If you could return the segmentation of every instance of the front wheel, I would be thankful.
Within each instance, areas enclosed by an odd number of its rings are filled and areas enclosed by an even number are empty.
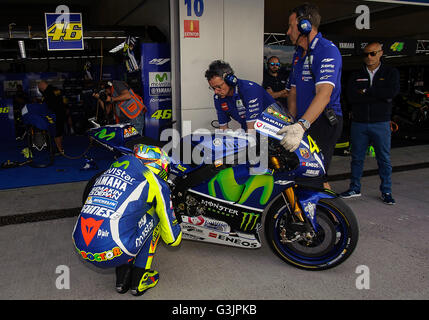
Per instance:
[[[285,262],[301,269],[311,270],[315,271],[328,269],[337,266],[346,260],[352,253],[356,247],[359,233],[357,220],[350,208],[339,198],[327,199],[321,199],[318,203],[315,212],[318,229],[314,234],[304,236],[304,232],[297,232],[291,228],[288,207],[281,198],[275,202],[265,218],[265,233],[269,244],[274,253],[278,256]]]

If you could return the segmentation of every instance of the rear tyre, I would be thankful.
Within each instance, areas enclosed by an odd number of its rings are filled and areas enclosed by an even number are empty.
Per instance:
[[[84,205],[92,188],[96,181],[99,176],[101,176],[104,172],[105,171],[101,171],[91,178],[86,185],[82,196],[82,205]]]
[[[41,130],[34,127],[29,127],[27,137],[28,147],[30,152],[30,156],[32,160],[29,164],[30,166],[38,168],[42,168],[47,167],[53,164],[54,160],[53,142],[51,137],[49,133],[45,130]]]

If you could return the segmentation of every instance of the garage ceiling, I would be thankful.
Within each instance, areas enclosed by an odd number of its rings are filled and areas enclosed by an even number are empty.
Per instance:
[[[326,34],[345,35],[353,37],[400,37],[416,39],[429,39],[429,23],[426,22],[429,17],[429,6],[403,5],[384,3],[380,3],[369,1],[341,0],[315,0],[311,2],[319,6],[320,11],[322,18],[321,31]],[[265,32],[270,33],[274,32],[285,33],[287,29],[289,11],[293,8],[303,3],[303,1],[293,0],[284,1],[280,0],[265,0]],[[370,30],[357,30],[355,26],[355,21],[358,14],[354,14],[357,6],[362,4],[367,5],[370,10]]]
[[[387,34],[396,37],[411,37],[417,39],[429,39],[429,25],[427,21],[429,14],[429,6],[401,5],[366,1],[346,0],[313,0],[312,2],[319,6],[322,17],[321,31],[340,35],[385,37]],[[97,28],[111,26],[131,26],[156,24],[161,14],[165,15],[165,10],[168,10],[168,0],[160,1],[138,0],[91,0],[65,0],[60,2],[69,6],[73,12],[82,12],[86,26],[90,28]],[[3,34],[8,32],[8,26],[11,22],[16,24],[15,28],[25,29],[30,24],[35,30],[44,27],[43,12],[53,12],[58,4],[58,0],[2,0],[2,9],[0,13],[0,32]],[[265,32],[271,32],[282,33],[286,32],[288,15],[289,11],[294,7],[300,5],[304,1],[292,0],[265,0]],[[371,30],[356,30],[355,25],[355,8],[363,3],[370,8],[371,16]],[[159,10],[153,10],[155,2]]]
[[[429,16],[429,6],[416,6],[349,0],[316,0],[311,1],[320,7],[322,18],[322,24],[320,29],[325,36],[376,38],[396,37],[406,39],[429,39],[429,25],[426,21]],[[160,29],[160,33],[168,37],[169,31],[169,0],[94,0],[64,0],[60,3],[69,6],[72,12],[81,12],[83,16],[85,37],[92,32],[93,35],[114,35],[123,37],[132,31],[143,38],[147,36],[147,25],[155,25]],[[8,44],[10,23],[12,28],[14,38],[28,37],[28,26],[31,26],[31,35],[45,38],[44,23],[44,12],[54,12],[59,0],[2,0],[2,10],[0,10],[0,36],[4,41],[0,41],[0,58],[5,55],[16,57],[17,52],[16,41]],[[264,28],[266,33],[286,33],[288,16],[290,10],[294,7],[300,5],[303,1],[293,0],[265,0],[265,24]],[[357,30],[355,26],[356,17],[355,10],[357,5],[366,4],[370,9],[370,30]],[[33,40],[26,48],[46,55],[46,45],[43,40],[37,44]],[[100,53],[100,41],[86,42],[87,50]],[[104,41],[104,50],[109,49],[117,44],[119,40]]]

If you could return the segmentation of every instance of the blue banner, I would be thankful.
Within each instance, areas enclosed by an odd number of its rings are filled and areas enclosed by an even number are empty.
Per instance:
[[[45,20],[47,43],[47,47],[48,51],[59,50],[83,50],[84,48],[83,40],[82,17],[80,13],[45,13]]]
[[[13,103],[12,99],[2,99],[4,100],[0,100],[0,140],[5,140],[9,141],[11,140],[15,140],[14,114],[13,111]]]
[[[160,136],[161,130],[167,128],[172,119],[171,77],[171,69],[170,48],[167,43],[143,43],[141,49],[142,79],[144,98],[144,103],[147,108],[144,133],[145,135],[158,140]]]

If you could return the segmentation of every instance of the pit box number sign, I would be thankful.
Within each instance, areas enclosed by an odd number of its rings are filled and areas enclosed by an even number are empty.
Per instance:
[[[47,47],[49,51],[62,50],[84,50],[83,38],[82,17],[81,13],[45,13],[46,36],[47,40]]]

